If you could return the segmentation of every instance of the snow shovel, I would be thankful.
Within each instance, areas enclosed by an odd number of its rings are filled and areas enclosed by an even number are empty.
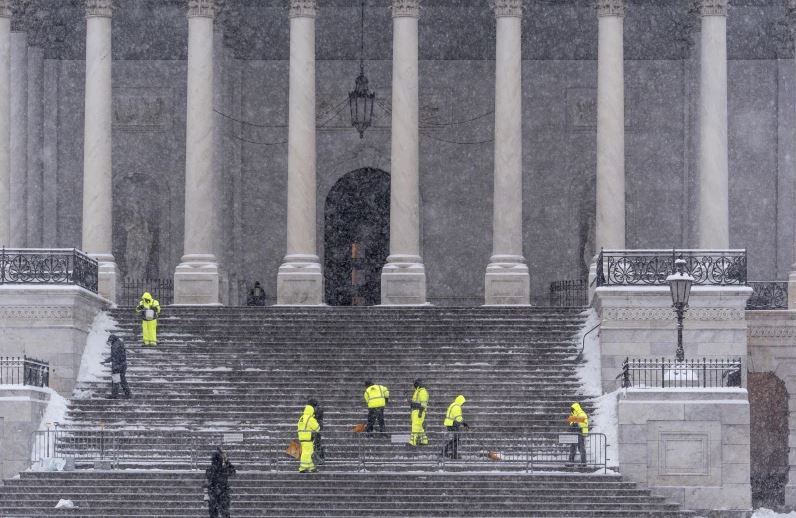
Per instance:
[[[301,455],[301,446],[296,440],[291,441],[286,450],[286,454],[294,459],[299,460]]]
[[[476,437],[475,436],[475,441],[482,449],[487,451],[487,458],[493,461],[499,461],[503,460],[503,454],[497,451],[492,450],[485,445],[483,441]]]
[[[366,425],[362,423],[358,423],[353,426],[352,432],[357,433],[362,433],[366,431]]]

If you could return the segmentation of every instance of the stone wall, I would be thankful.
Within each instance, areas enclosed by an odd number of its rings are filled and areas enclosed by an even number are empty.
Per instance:
[[[668,286],[648,286],[620,287],[606,286],[595,289],[593,304],[601,320],[600,337],[603,391],[609,392],[619,387],[616,377],[621,371],[622,362],[627,358],[673,358],[677,347],[676,319]],[[693,286],[688,309],[685,315],[683,337],[686,358],[721,357],[739,357],[745,362],[747,357],[747,323],[745,319],[745,304],[752,291],[749,287]],[[746,387],[746,368],[742,372],[742,386]]]
[[[33,433],[39,426],[49,400],[49,394],[44,390],[28,387],[12,388],[6,385],[0,391],[0,479],[8,479],[29,467],[31,463],[31,457]]]
[[[751,510],[750,467],[750,415],[746,389],[664,389],[629,389],[620,393],[618,405],[619,443],[619,468],[623,476],[683,505],[686,509],[703,510]]]
[[[50,387],[65,397],[70,397],[78,374],[89,328],[97,313],[108,307],[108,302],[95,294],[77,286],[27,285],[0,285],[0,320],[4,329],[0,336],[0,348],[5,356],[13,357],[26,355],[50,363]]]

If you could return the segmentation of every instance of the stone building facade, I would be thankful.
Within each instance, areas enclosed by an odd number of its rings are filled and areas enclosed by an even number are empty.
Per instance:
[[[9,247],[81,247],[95,254],[109,252],[117,278],[170,278],[189,264],[188,275],[220,274],[221,302],[238,302],[240,281],[260,280],[273,300],[279,273],[288,262],[288,221],[302,221],[297,247],[316,246],[307,279],[319,280],[328,257],[368,256],[367,243],[387,262],[384,224],[336,217],[360,203],[391,219],[392,230],[417,232],[418,249],[403,264],[422,266],[426,301],[441,305],[484,304],[487,264],[527,265],[531,302],[544,302],[550,280],[584,278],[595,249],[600,195],[612,221],[624,216],[624,244],[607,237],[606,246],[634,248],[703,247],[700,238],[701,150],[701,56],[717,57],[703,50],[705,17],[726,20],[728,229],[727,247],[748,249],[750,280],[784,280],[794,261],[794,165],[796,73],[787,0],[737,0],[696,4],[689,0],[640,1],[544,0],[511,1],[457,0],[413,1],[367,0],[364,12],[364,68],[376,98],[372,125],[362,137],[351,127],[348,97],[360,68],[360,1],[210,0],[5,0],[0,2],[10,22],[9,83]],[[417,215],[396,226],[395,191],[391,216],[384,193],[394,167],[396,148],[403,154],[416,132]],[[412,85],[413,77],[395,77],[397,26],[411,48],[412,30],[401,18],[417,21],[417,122],[393,121],[392,113],[412,114],[412,101],[394,96],[395,85]],[[305,44],[302,64],[313,63],[315,89],[294,92],[295,113],[316,123],[290,137],[291,41]],[[619,84],[624,94],[598,99],[598,42],[612,45],[613,67],[617,66],[617,40],[624,55],[604,92]],[[299,192],[314,192],[310,207],[289,202],[289,169]],[[351,278],[346,273],[327,277],[323,299],[336,304],[338,284]],[[610,154],[607,165],[598,166],[598,123],[605,124],[601,146]],[[370,171],[375,179],[366,189],[344,179]],[[361,233],[341,239],[337,221],[361,226]],[[515,45],[522,54],[496,60],[498,45]],[[314,168],[306,166],[308,130],[316,142]],[[111,250],[92,250],[86,239],[111,242]],[[504,123],[514,105],[521,128]],[[371,285],[381,268],[361,268]],[[106,194],[84,199],[87,184]],[[623,107],[623,123],[604,118]],[[520,223],[498,223],[508,210]],[[616,103],[622,101],[600,116],[600,102]],[[492,229],[507,235],[502,251]],[[617,134],[625,141],[617,163]],[[607,171],[601,188],[597,173],[601,166]],[[309,75],[298,75],[296,85],[306,85]],[[106,229],[87,233],[87,228],[100,224]]]

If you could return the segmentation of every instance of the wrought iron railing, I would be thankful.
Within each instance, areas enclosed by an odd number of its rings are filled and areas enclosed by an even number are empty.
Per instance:
[[[746,309],[751,310],[764,310],[787,309],[788,305],[788,285],[787,281],[778,281],[762,282],[756,281],[747,283],[753,289],[753,293],[747,302]]]
[[[714,388],[741,387],[742,375],[742,362],[740,358],[713,358],[689,359],[679,362],[673,359],[661,358],[627,358],[623,363],[621,373],[616,377],[621,380],[622,388]]]
[[[686,261],[686,271],[693,277],[695,285],[745,285],[747,281],[747,257],[746,250],[602,250],[598,257],[596,277],[597,286],[667,285],[666,279],[674,270],[674,260],[681,258]]]
[[[581,279],[573,280],[561,280],[550,282],[549,299],[549,305],[561,307],[584,306],[588,304],[588,285],[586,281]]]
[[[121,284],[121,292],[118,304],[122,306],[137,306],[144,292],[148,292],[157,300],[161,306],[169,305],[173,303],[174,293],[174,286],[173,279],[128,279],[123,280]]]
[[[26,357],[18,358],[6,357],[0,359],[0,384],[21,385],[40,387],[44,388],[49,386],[49,363]]]
[[[98,291],[98,262],[78,249],[23,249],[1,248],[0,253],[0,284],[70,284],[79,286],[95,293]]]
[[[460,469],[465,466],[490,466],[514,470],[556,469],[574,467],[592,469],[607,469],[607,442],[604,433],[591,433],[583,438],[587,461],[582,465],[579,450],[571,462],[572,444],[577,445],[577,432],[517,432],[488,433],[469,431],[459,433],[458,459],[451,459],[440,455],[442,447],[454,437],[450,432],[428,432],[429,446],[403,450],[397,454],[387,441],[406,443],[410,434],[393,434],[384,438],[369,438],[365,434],[339,431],[323,431],[325,459],[322,463],[330,467],[345,466],[374,471],[395,469],[398,464],[419,469]],[[72,458],[78,465],[104,460],[117,467],[126,463],[158,465],[182,463],[194,468],[208,464],[215,446],[223,445],[233,463],[275,470],[295,470],[298,462],[286,452],[291,441],[295,440],[295,432],[253,430],[218,432],[159,430],[73,430],[56,428],[35,432],[31,460],[35,463],[48,458]]]

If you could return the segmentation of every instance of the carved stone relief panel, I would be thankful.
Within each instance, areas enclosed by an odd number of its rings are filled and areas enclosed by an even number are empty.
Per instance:
[[[163,87],[120,87],[113,90],[113,130],[118,131],[138,132],[167,131],[171,130],[173,122],[173,93],[171,88]]]

